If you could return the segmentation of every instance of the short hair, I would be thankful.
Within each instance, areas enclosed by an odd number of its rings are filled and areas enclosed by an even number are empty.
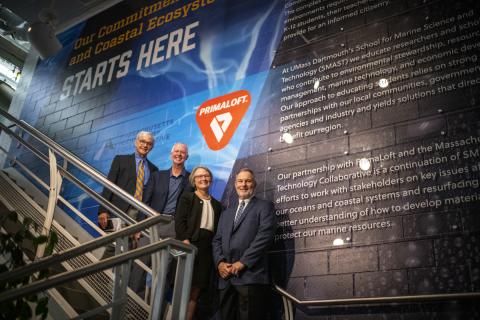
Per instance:
[[[141,131],[139,132],[138,132],[136,136],[136,140],[140,140],[140,137],[144,135],[147,135],[151,137],[152,141],[152,148],[155,143],[155,138],[152,132],[146,131]]]
[[[245,168],[241,168],[236,174],[235,177],[236,177],[242,172],[249,172],[252,176],[254,184],[254,187],[256,187],[257,183],[255,179],[255,176],[254,171],[247,167],[243,167]]]
[[[195,174],[198,169],[203,169],[208,172],[212,180],[213,178],[212,172],[206,167],[201,165],[198,166],[196,166],[191,172],[189,177],[189,181],[193,188],[194,187],[195,189]]]
[[[188,145],[184,143],[180,142],[177,142],[173,144],[170,154],[171,152],[172,154],[175,148],[175,146],[179,145],[183,145],[185,147],[186,151],[186,155],[188,156]]]

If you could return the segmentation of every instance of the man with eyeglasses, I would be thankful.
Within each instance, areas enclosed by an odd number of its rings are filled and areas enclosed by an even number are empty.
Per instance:
[[[151,132],[141,131],[137,134],[135,141],[135,153],[127,155],[118,155],[114,157],[108,175],[109,180],[142,202],[144,194],[144,187],[149,180],[150,176],[159,169],[147,159],[148,153],[153,149],[154,143],[154,137]],[[113,193],[107,188],[103,189],[102,196],[107,200],[123,211],[129,214],[133,219],[138,220],[138,212],[132,208],[129,204]],[[101,228],[105,230],[111,230],[113,227],[108,210],[104,207],[100,205],[98,211],[98,222]]]
[[[154,145],[154,137],[151,132],[141,131],[137,135],[135,141],[135,152],[132,154],[115,156],[112,162],[108,175],[108,179],[140,201],[142,201],[144,196],[144,188],[152,175],[159,169],[147,159],[147,155],[152,149]],[[141,218],[137,210],[132,207],[126,202],[105,187],[102,193],[104,198],[129,215],[129,216],[138,222]],[[110,214],[106,208],[100,205],[98,211],[98,224],[105,231],[110,232],[114,230]],[[144,282],[133,274],[129,282],[130,288],[141,295],[145,289]],[[116,248],[112,245],[106,247],[102,259],[113,256]],[[132,247],[137,245],[140,234],[139,232],[132,241]]]

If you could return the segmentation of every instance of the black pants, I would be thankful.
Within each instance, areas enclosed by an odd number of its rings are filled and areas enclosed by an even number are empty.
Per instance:
[[[229,284],[225,289],[220,290],[220,307],[221,315],[223,320],[265,320],[268,316],[268,305],[269,307],[271,289],[269,285],[259,284],[236,286]]]

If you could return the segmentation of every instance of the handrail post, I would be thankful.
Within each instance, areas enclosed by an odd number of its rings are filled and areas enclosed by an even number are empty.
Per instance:
[[[118,265],[113,268],[114,282],[113,290],[112,295],[112,301],[113,305],[111,315],[111,319],[124,319],[125,313],[125,302],[127,298],[127,290],[132,262],[131,258],[129,260],[122,264]],[[116,249],[116,254],[120,254],[120,250],[124,252],[128,251],[128,237],[117,238]]]
[[[293,305],[291,300],[287,297],[283,295],[282,294],[282,299],[284,310],[284,320],[294,320],[293,309]]]
[[[193,269],[193,264],[195,256],[194,252],[190,253],[184,253],[177,256],[177,266],[175,278],[175,283],[172,300],[172,315],[178,315],[178,319],[185,319],[186,315],[187,307],[190,295],[191,287],[191,281]]]
[[[54,216],[54,213],[60,191],[62,183],[62,177],[57,168],[57,162],[56,157],[53,151],[49,147],[49,156],[50,178],[50,185],[48,203],[47,209],[42,231],[42,235],[48,236],[49,234]],[[36,253],[36,258],[43,257],[46,245],[45,243],[38,246]]]
[[[151,303],[152,301],[152,293],[151,291],[153,287],[153,279],[157,278],[158,274],[159,267],[162,260],[161,250],[160,252],[156,252],[151,255],[151,279],[152,279],[151,283],[152,287],[150,287],[150,292],[148,292],[149,288],[147,286],[147,291],[145,295],[145,300],[148,304],[148,300],[149,298]],[[158,232],[158,229],[156,225],[153,226],[149,228],[150,232],[150,244],[155,243],[160,240]],[[169,258],[167,255],[167,259]],[[146,294],[149,293],[151,294]]]
[[[151,309],[149,319],[160,319],[165,309],[165,288],[167,280],[168,264],[170,257],[169,250],[170,252],[170,246],[166,247],[168,248],[163,248],[159,253],[160,258],[157,265],[155,266],[152,260],[152,292],[150,302]]]

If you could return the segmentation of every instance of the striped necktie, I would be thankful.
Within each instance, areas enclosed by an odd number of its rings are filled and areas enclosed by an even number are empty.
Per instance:
[[[142,200],[143,189],[144,183],[144,161],[142,160],[140,160],[138,166],[136,183],[136,187],[134,197],[135,198],[140,201]]]
[[[241,201],[235,216],[234,221],[234,222],[235,227],[238,223],[243,213],[245,206],[245,201]]]

